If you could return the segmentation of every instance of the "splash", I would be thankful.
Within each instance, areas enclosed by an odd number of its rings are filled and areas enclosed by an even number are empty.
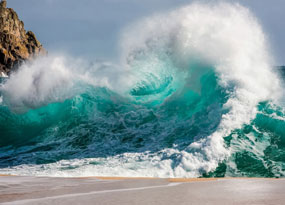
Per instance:
[[[283,140],[284,110],[280,104],[282,97],[280,76],[270,67],[273,63],[266,37],[258,21],[248,9],[238,4],[221,3],[217,4],[201,4],[195,3],[171,12],[150,17],[128,27],[122,35],[121,42],[121,60],[120,64],[103,63],[91,65],[79,60],[51,57],[39,59],[24,66],[1,86],[3,114],[0,115],[0,127],[6,138],[1,138],[2,152],[0,158],[2,166],[1,173],[59,176],[144,176],[167,177],[232,176],[283,176],[283,158],[275,160],[269,151],[283,153],[283,148],[275,150],[269,142],[274,138]],[[259,166],[253,170],[247,170],[240,155]],[[265,172],[259,173],[260,167],[264,168]]]

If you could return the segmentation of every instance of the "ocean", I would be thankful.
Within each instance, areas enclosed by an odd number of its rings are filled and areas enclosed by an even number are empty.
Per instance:
[[[194,3],[176,10],[151,16],[135,23],[124,29],[119,39],[120,49],[119,60],[112,62],[102,62],[90,63],[85,60],[51,54],[26,63],[8,78],[1,78],[0,87],[0,174],[8,174],[38,176],[113,176],[148,177],[285,177],[285,96],[284,89],[285,69],[274,67],[275,62],[268,38],[259,22],[250,10],[238,4],[225,3],[207,4]]]

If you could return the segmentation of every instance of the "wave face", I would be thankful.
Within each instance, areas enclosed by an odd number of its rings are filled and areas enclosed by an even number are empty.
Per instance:
[[[26,64],[9,78],[1,83],[0,128],[0,173],[45,176],[137,176],[160,177],[213,177],[234,176],[283,177],[285,173],[285,117],[284,94],[282,90],[282,78],[271,66],[274,62],[271,56],[265,35],[258,22],[249,10],[237,4],[219,3],[221,4],[192,4],[169,13],[153,16],[136,23],[126,29],[121,38],[121,63],[103,63],[89,64],[82,60],[56,56],[42,58]]]

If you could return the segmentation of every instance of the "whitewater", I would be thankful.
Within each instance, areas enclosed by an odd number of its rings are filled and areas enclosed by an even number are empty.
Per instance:
[[[89,63],[85,60],[59,55],[51,55],[36,59],[23,65],[7,79],[1,79],[0,88],[0,174],[8,174],[42,176],[99,176],[166,177],[235,177],[239,176],[258,177],[285,177],[285,112],[284,75],[273,66],[275,62],[268,39],[259,22],[250,10],[239,4],[225,3],[194,3],[169,12],[158,14],[136,22],[124,29],[120,38],[120,62]]]

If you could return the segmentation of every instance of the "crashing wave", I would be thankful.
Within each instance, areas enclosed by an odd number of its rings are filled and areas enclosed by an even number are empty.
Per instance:
[[[195,3],[168,13],[152,16],[126,28],[121,40],[122,48],[121,62],[117,65],[109,63],[90,65],[80,60],[52,57],[42,58],[24,66],[0,87],[3,100],[0,117],[1,140],[0,172],[14,174],[60,176],[98,176],[102,175],[115,176],[191,177],[212,176],[283,176],[284,165],[283,158],[277,160],[265,151],[270,149],[274,152],[284,152],[283,148],[275,149],[271,143],[272,138],[284,138],[284,111],[279,102],[282,100],[281,83],[278,75],[271,66],[273,61],[265,34],[257,20],[248,9],[238,4],[221,3],[217,4],[203,4]],[[246,165],[242,164],[243,158],[257,164],[253,169],[246,169]],[[279,119],[267,116],[276,115]]]

